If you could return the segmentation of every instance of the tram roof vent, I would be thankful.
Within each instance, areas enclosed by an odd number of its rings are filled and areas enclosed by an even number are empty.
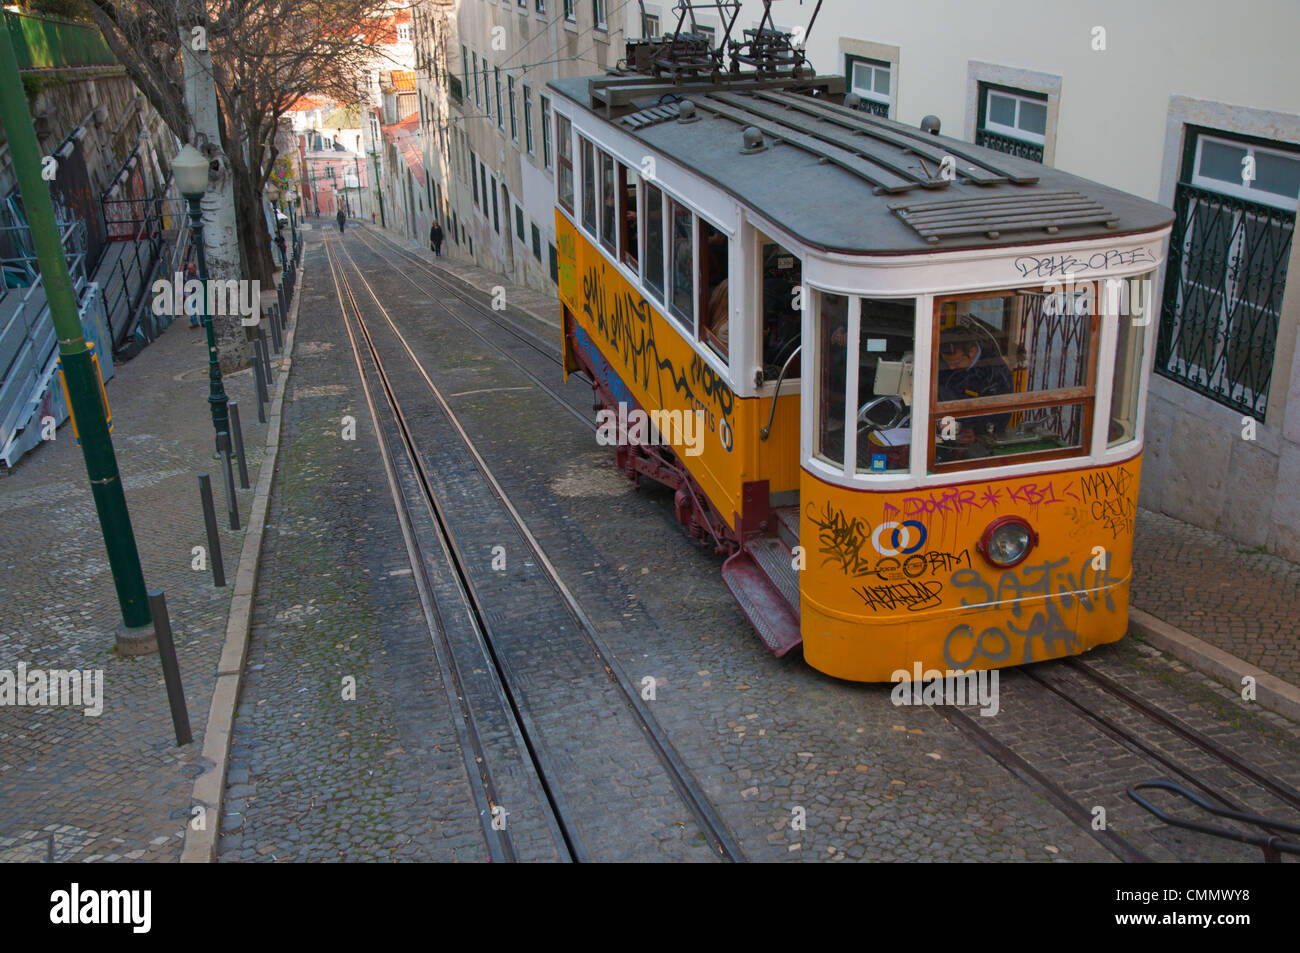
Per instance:
[[[985,197],[891,204],[891,210],[931,245],[945,238],[980,235],[995,238],[1004,233],[1042,230],[1052,235],[1065,228],[1096,225],[1114,228],[1118,226],[1118,217],[1098,203],[1075,191],[1055,191],[1034,193],[993,195]]]
[[[624,116],[618,119],[618,123],[632,130],[640,130],[660,123],[678,118],[679,110],[679,103],[669,103],[644,109]]]

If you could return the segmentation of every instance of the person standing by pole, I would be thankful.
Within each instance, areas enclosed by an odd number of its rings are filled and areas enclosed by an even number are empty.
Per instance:
[[[430,233],[430,240],[432,249],[439,258],[441,255],[441,248],[444,238],[444,234],[438,221],[435,220],[432,225]]]
[[[336,218],[340,233],[344,233],[347,217],[344,211],[340,208],[337,213]]]

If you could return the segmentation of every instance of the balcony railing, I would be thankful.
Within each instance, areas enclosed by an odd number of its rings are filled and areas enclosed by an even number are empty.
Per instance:
[[[977,145],[988,147],[1004,153],[1042,163],[1044,158],[1044,147],[1011,137],[1002,135],[985,130],[978,130],[976,136],[975,141]]]

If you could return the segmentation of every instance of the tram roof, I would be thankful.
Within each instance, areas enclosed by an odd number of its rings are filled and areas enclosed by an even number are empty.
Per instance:
[[[549,87],[588,112],[705,178],[813,247],[852,253],[903,254],[1073,241],[1154,231],[1172,223],[1171,209],[1044,165],[864,113],[822,98],[779,88],[693,91],[667,103],[661,89],[607,115],[592,97],[593,88],[609,76],[552,80]],[[765,148],[746,151],[743,133],[751,125],[761,130]],[[955,180],[944,181],[941,166],[945,155],[955,159]],[[693,102],[695,119],[680,118],[679,105]]]

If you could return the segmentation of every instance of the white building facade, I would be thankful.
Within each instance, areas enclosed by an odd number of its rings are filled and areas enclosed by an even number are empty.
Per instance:
[[[544,291],[555,290],[556,266],[554,211],[555,142],[553,113],[546,83],[555,78],[600,74],[623,57],[625,39],[642,35],[638,4],[609,0],[419,0],[413,5],[422,139],[430,200],[439,213],[446,238],[444,252],[507,276],[514,282]]]

